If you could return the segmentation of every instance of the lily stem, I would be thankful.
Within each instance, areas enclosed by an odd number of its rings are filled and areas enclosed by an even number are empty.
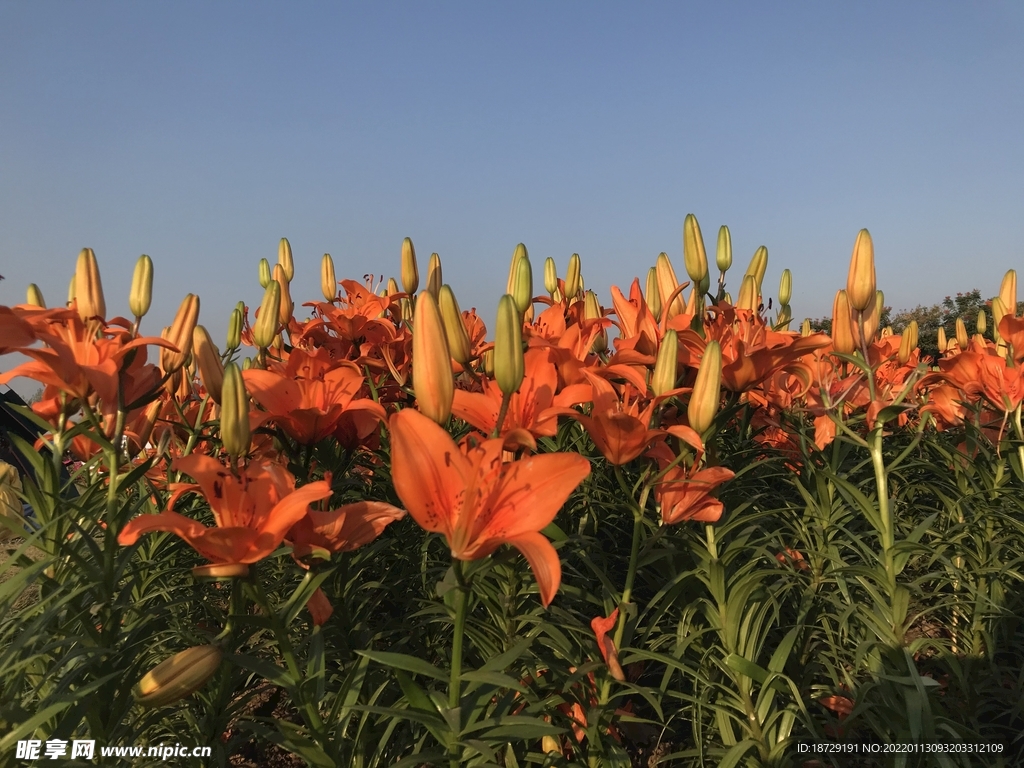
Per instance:
[[[470,587],[463,580],[462,561],[455,559],[452,567],[458,583],[456,601],[451,660],[451,674],[449,688],[449,709],[453,711],[453,730],[448,747],[450,768],[458,768],[460,762],[457,729],[461,730],[461,714],[459,710],[461,695],[461,672],[467,608]]]
[[[509,408],[511,396],[510,394],[503,394],[501,405],[498,414],[494,431],[492,437],[496,437],[500,436],[502,427]]]

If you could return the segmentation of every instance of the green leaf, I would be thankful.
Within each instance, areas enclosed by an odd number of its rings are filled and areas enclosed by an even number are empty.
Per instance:
[[[736,654],[729,654],[725,660],[726,665],[732,669],[758,682],[763,684],[768,677],[769,672],[758,665]]]
[[[430,677],[445,682],[449,682],[449,675],[420,658],[405,654],[391,652],[369,651],[361,650],[355,652],[359,655],[364,656],[378,663],[396,670],[401,670]]]

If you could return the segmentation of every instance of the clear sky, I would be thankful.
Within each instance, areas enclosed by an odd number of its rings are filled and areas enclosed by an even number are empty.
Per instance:
[[[298,262],[292,294],[301,301],[319,297],[319,257],[332,252],[341,277],[396,273],[402,237],[412,236],[422,260],[436,250],[463,307],[479,306],[489,326],[516,242],[526,242],[538,276],[545,256],[554,256],[562,273],[571,252],[581,253],[586,281],[606,298],[611,283],[625,287],[665,249],[682,275],[681,228],[686,212],[696,213],[711,251],[719,224],[731,226],[739,274],[758,245],[771,253],[765,292],[773,296],[781,268],[793,269],[795,318],[828,314],[859,228],[873,232],[881,288],[897,310],[975,287],[992,296],[1006,268],[1024,269],[1024,8],[1020,2],[701,3],[482,3],[0,2],[0,275],[0,304],[20,303],[27,283],[38,282],[51,306],[64,300],[78,250],[87,245],[98,253],[109,309],[125,313],[132,266],[142,252],[155,260],[157,296],[144,328],[157,334],[187,291],[201,295],[203,321],[220,343],[231,306],[239,299],[258,305],[257,261],[276,258],[278,238],[289,237]]]

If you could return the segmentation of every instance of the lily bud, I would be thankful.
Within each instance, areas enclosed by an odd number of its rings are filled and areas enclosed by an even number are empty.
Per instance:
[[[999,297],[1006,312],[1012,316],[1016,316],[1017,298],[1017,280],[1016,271],[1012,269],[1005,274],[1000,286]]]
[[[499,300],[495,333],[494,354],[494,376],[500,390],[504,395],[509,396],[518,390],[524,376],[524,356],[522,344],[522,320],[512,295],[506,294]]]
[[[867,311],[875,299],[876,285],[873,245],[870,234],[867,229],[862,229],[858,234],[853,250],[849,268],[847,284],[847,294],[852,311]]]
[[[581,281],[581,264],[579,255],[575,253],[570,257],[564,283],[566,297],[570,302],[576,298],[582,286]]]
[[[237,308],[232,310],[229,320],[226,342],[226,348],[229,350],[237,349],[240,345],[241,341],[241,334],[243,322],[243,315]]]
[[[718,341],[710,341],[707,345],[700,363],[687,411],[690,426],[699,434],[705,433],[710,427],[719,408],[722,372],[721,351]]]
[[[67,303],[69,305],[76,301],[76,294],[77,284],[76,277],[77,276],[73,275],[70,282],[69,286]]]
[[[851,325],[854,335],[855,343],[866,346],[872,343],[878,330],[884,303],[883,291],[876,291],[875,301],[870,305],[868,310],[862,313],[860,322],[856,319],[856,315],[851,311]],[[863,338],[860,332],[863,327]]]
[[[457,300],[450,286],[446,284],[442,286],[439,292],[438,303],[451,357],[461,365],[466,365],[471,358],[471,344]]]
[[[1000,322],[1007,313],[1007,307],[999,296],[993,298],[991,308],[993,320],[993,337],[997,344],[1000,340],[999,327]]]
[[[271,346],[279,328],[279,317],[281,301],[281,284],[275,280],[271,280],[266,289],[255,323],[252,328],[253,341],[260,349],[265,349]]]
[[[939,353],[943,353],[947,350],[948,344],[947,337],[944,328],[940,326],[937,335],[937,345]]]
[[[532,267],[524,247],[524,254],[517,260],[515,278],[513,283],[512,296],[521,315],[525,313],[532,306],[533,292],[533,286]]]
[[[748,311],[757,312],[759,303],[758,300],[758,289],[755,275],[746,274],[743,278],[740,289],[738,300],[735,306],[739,309],[750,310]]]
[[[764,276],[766,271],[768,260],[768,251],[766,247],[762,245],[755,252],[749,264],[745,274],[755,277],[756,289],[756,294],[760,296]]]
[[[894,335],[893,329],[891,325],[887,325],[886,327],[881,330],[880,335],[879,333],[880,338],[885,338],[890,337]]]
[[[419,410],[438,424],[444,425],[450,416],[454,394],[454,380],[452,374],[451,358],[444,326],[437,302],[431,293],[425,292],[417,298],[414,314],[412,361],[412,373],[413,387]]]
[[[792,295],[792,279],[790,269],[784,269],[780,278],[780,285],[778,295],[778,300],[781,305],[789,305]]]
[[[153,278],[153,263],[148,255],[143,254],[138,259],[134,270],[133,279],[129,299],[129,309],[135,318],[139,319],[146,315],[151,305]]]
[[[792,318],[791,308],[787,303],[780,306],[777,320],[775,326],[776,330],[787,330]]]
[[[708,266],[703,238],[696,218],[692,213],[686,215],[684,220],[683,237],[684,264],[688,275],[695,286],[699,287],[708,275]]]
[[[92,249],[86,248],[81,251],[78,259],[75,278],[75,293],[79,315],[84,322],[96,317],[101,319],[105,318],[106,313],[104,296],[97,262]]]
[[[801,326],[801,337],[807,337],[811,335],[812,331],[811,323],[809,318],[805,318]]]
[[[400,292],[397,281],[393,277],[388,280],[386,291],[386,295],[392,296]]]
[[[584,312],[584,318],[588,320],[595,320],[603,318],[603,312],[596,295],[593,291],[586,291],[585,295]],[[606,331],[603,327],[593,342],[592,351],[599,353],[604,352],[607,348],[607,335]]]
[[[839,290],[834,300],[832,324],[832,334],[833,348],[837,353],[850,354],[855,350],[855,343],[848,298],[845,290]]]
[[[544,282],[545,290],[551,297],[558,288],[557,265],[552,257],[546,257],[544,265]]]
[[[732,265],[733,258],[730,229],[724,225],[719,229],[716,252],[716,267],[723,273],[727,272]]]
[[[898,354],[899,362],[902,366],[908,362],[913,351],[918,345],[918,324],[916,320],[912,320],[904,330],[901,337],[901,341]]]
[[[145,448],[150,439],[152,432],[163,406],[163,402],[158,399],[149,404],[145,410],[143,419],[138,434],[138,445],[140,450]]]
[[[658,284],[657,268],[651,267],[648,272],[646,282],[645,299],[648,307],[655,318],[659,318],[661,314],[661,299]]]
[[[955,332],[957,344],[962,351],[967,349],[969,340],[966,325],[962,318],[957,317],[955,325]]]
[[[160,362],[163,373],[168,374],[180,370],[185,364],[192,350],[193,332],[196,326],[200,308],[200,302],[199,297],[193,294],[187,294],[181,303],[171,326],[165,329],[162,337],[178,348],[177,352],[164,348],[160,348]]]
[[[724,303],[729,305],[734,306],[732,297],[730,292],[725,292],[723,298]]]
[[[440,289],[443,283],[441,261],[439,256],[436,252],[431,254],[428,265],[426,284],[426,290],[437,300]]]
[[[507,284],[507,293],[514,296],[514,290],[515,282],[517,278],[519,261],[523,258],[528,256],[526,247],[523,243],[519,243],[516,247],[510,262],[510,266]]]
[[[678,351],[678,333],[674,330],[667,330],[659,347],[655,365],[651,380],[651,388],[656,396],[661,396],[675,388],[677,377]]]
[[[199,690],[209,681],[220,666],[222,655],[220,649],[213,645],[204,645],[187,649],[173,656],[156,666],[142,678],[134,688],[133,695],[138,703],[148,707],[162,706],[179,701]]]
[[[332,258],[329,253],[325,253],[322,258],[321,271],[321,289],[326,301],[331,302],[336,298],[338,290],[338,283],[336,279],[335,266]]]
[[[419,285],[419,278],[418,267],[414,247],[410,238],[407,237],[403,240],[401,254],[401,264],[400,275],[403,291],[411,295],[414,295]]]
[[[46,307],[44,298],[39,288],[36,284],[32,283],[28,285],[27,294],[27,304],[43,308]]]
[[[494,349],[491,348],[481,353],[481,362],[484,372],[489,378],[493,378],[495,373],[494,360]]]
[[[245,455],[249,452],[251,438],[249,417],[250,405],[249,395],[246,389],[242,373],[234,363],[227,363],[223,372],[220,426],[221,438],[224,449],[230,456],[237,458]]]
[[[287,238],[282,238],[279,243],[278,264],[282,267],[286,282],[290,282],[294,276],[294,265],[291,246]]]
[[[283,268],[280,264],[274,266],[273,278],[280,286],[280,295],[278,317],[279,324],[286,326],[291,321],[294,308],[294,304],[290,295],[290,287]]]
[[[201,325],[197,325],[193,332],[193,356],[196,361],[202,383],[211,397],[216,403],[220,404],[221,400],[224,368],[221,361],[220,354],[206,329]]]
[[[244,370],[249,370],[253,368],[254,362],[253,358],[247,357],[242,360],[241,370],[246,371]]]
[[[266,289],[272,279],[272,272],[269,260],[262,258],[259,263],[258,269],[259,275],[259,282],[262,288]]]
[[[976,321],[976,332],[983,335],[987,330],[987,317],[985,311],[980,309]]]
[[[656,270],[660,295],[660,301],[663,309],[669,301],[669,297],[675,292],[679,285],[668,255],[662,251],[657,258],[656,265]],[[671,318],[685,311],[685,305],[678,293],[668,306],[668,317]]]

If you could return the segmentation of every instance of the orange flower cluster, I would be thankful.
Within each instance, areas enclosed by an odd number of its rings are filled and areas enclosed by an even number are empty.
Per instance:
[[[865,230],[857,238],[846,288],[837,297],[832,336],[788,331],[790,276],[785,272],[780,315],[774,325],[763,312],[762,287],[768,250],[759,248],[741,282],[740,300],[732,305],[720,275],[718,295],[710,294],[706,260],[692,258],[686,269],[698,285],[677,281],[668,255],[660,255],[644,289],[633,279],[627,295],[613,287],[609,310],[583,284],[578,257],[563,280],[545,270],[546,296],[534,296],[526,248],[517,248],[493,343],[475,311],[461,312],[434,259],[426,290],[417,296],[418,273],[411,241],[403,246],[402,292],[394,279],[382,290],[350,280],[334,281],[333,263],[324,262],[321,278],[325,301],[309,303],[310,317],[297,319],[289,285],[294,272],[290,247],[282,247],[277,267],[260,269],[265,296],[251,324],[244,304],[233,315],[226,352],[221,354],[198,323],[199,297],[187,296],[174,322],[160,337],[139,336],[139,324],[150,303],[152,264],[140,261],[130,301],[135,320],[107,319],[95,256],[84,250],[68,308],[44,309],[37,289],[24,306],[0,307],[0,353],[19,352],[32,359],[0,376],[0,384],[22,375],[44,384],[43,400],[33,407],[60,434],[85,421],[71,445],[83,460],[100,453],[116,467],[152,460],[149,477],[168,491],[165,511],[134,520],[120,534],[127,545],[149,530],[173,531],[214,564],[256,563],[287,541],[297,558],[363,545],[404,514],[394,507],[364,501],[330,509],[331,481],[308,460],[314,447],[329,439],[352,451],[389,447],[395,491],[419,526],[444,536],[455,559],[484,558],[504,543],[520,549],[533,568],[545,606],[552,601],[560,583],[560,564],[554,548],[541,533],[590,470],[590,461],[574,453],[535,453],[570,418],[590,437],[581,450],[616,467],[644,461],[653,476],[653,496],[665,524],[718,521],[725,508],[712,494],[733,476],[704,445],[744,405],[759,442],[797,457],[800,423],[813,420],[815,442],[823,449],[841,428],[866,429],[930,417],[941,430],[980,410],[1002,421],[1024,401],[1024,319],[1015,317],[1015,280],[1001,291],[992,340],[959,332],[930,371],[909,331],[901,336],[877,327],[882,298],[875,288],[873,246]],[[173,509],[186,493],[201,493],[215,514],[211,529]],[[473,430],[457,444],[443,427],[450,414]],[[309,475],[300,479],[284,468],[304,455]],[[255,349],[237,373],[241,342]],[[151,345],[160,348],[159,365],[147,360]],[[701,237],[695,220],[687,228],[689,239]]]

